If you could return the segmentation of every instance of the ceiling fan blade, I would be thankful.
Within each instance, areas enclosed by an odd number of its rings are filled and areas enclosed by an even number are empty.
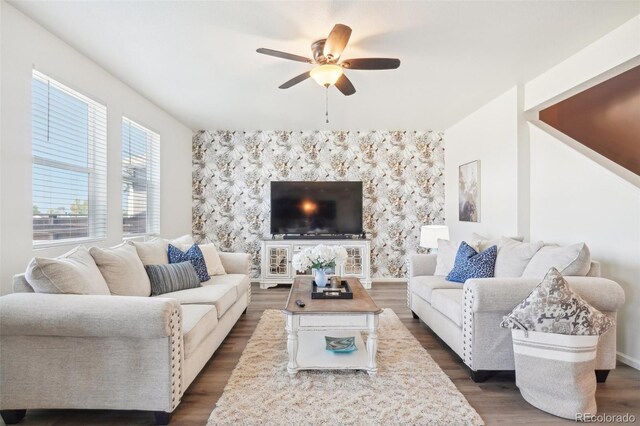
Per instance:
[[[348,42],[352,31],[350,27],[342,24],[336,24],[326,40],[323,51],[324,56],[330,61],[338,59],[342,53]]]
[[[291,87],[309,78],[310,76],[310,71],[308,71],[295,77],[284,83],[278,88],[282,89],[286,89]]]
[[[267,55],[290,60],[308,63],[313,63],[313,60],[309,58],[301,56],[288,53],[275,50],[263,48],[258,48],[256,52]]]
[[[357,59],[350,59],[344,60],[341,64],[344,68],[348,69],[359,70],[374,70],[397,69],[400,65],[400,60],[393,58],[361,58]]]
[[[357,92],[356,91],[353,85],[349,79],[347,78],[345,74],[342,74],[336,82],[335,84],[336,88],[346,96],[354,95],[353,94]]]

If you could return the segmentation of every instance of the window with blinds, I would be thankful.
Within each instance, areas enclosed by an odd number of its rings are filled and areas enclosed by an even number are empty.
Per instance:
[[[123,184],[122,195],[123,233],[127,235],[142,235],[159,234],[160,228],[160,136],[154,132],[125,117],[122,123],[122,180]]]
[[[32,192],[33,214],[33,238],[34,246],[68,242],[74,240],[105,238],[107,225],[106,192],[106,107],[39,72],[34,70],[32,76]]]

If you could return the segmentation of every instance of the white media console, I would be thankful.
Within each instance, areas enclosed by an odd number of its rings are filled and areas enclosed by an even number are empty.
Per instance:
[[[370,258],[370,241],[365,239],[342,239],[338,240],[330,239],[271,239],[262,241],[261,252],[261,269],[260,286],[262,290],[281,284],[292,284],[296,276],[312,275],[310,269],[304,273],[295,271],[291,263],[293,255],[309,247],[313,247],[320,244],[329,245],[340,245],[346,249],[348,256],[344,265],[339,265],[333,273],[343,277],[357,277],[365,288],[371,288]]]

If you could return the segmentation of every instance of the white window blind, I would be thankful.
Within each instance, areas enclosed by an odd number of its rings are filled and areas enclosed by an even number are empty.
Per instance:
[[[124,235],[159,234],[160,228],[160,136],[154,132],[125,117],[122,124],[122,171],[123,187],[122,198],[123,220],[123,231]]]
[[[101,239],[106,237],[107,220],[106,205],[106,107],[35,70],[32,75],[32,154],[33,158],[32,173],[33,232],[34,246],[70,242],[68,240]]]

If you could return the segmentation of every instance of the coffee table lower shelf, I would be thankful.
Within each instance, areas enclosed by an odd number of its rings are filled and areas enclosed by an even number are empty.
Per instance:
[[[368,370],[368,354],[366,346],[361,334],[359,331],[302,331],[298,333],[298,348],[296,356],[296,370],[322,370],[333,369]],[[325,336],[336,337],[349,337],[354,336],[357,350],[347,353],[338,353],[326,350]]]

